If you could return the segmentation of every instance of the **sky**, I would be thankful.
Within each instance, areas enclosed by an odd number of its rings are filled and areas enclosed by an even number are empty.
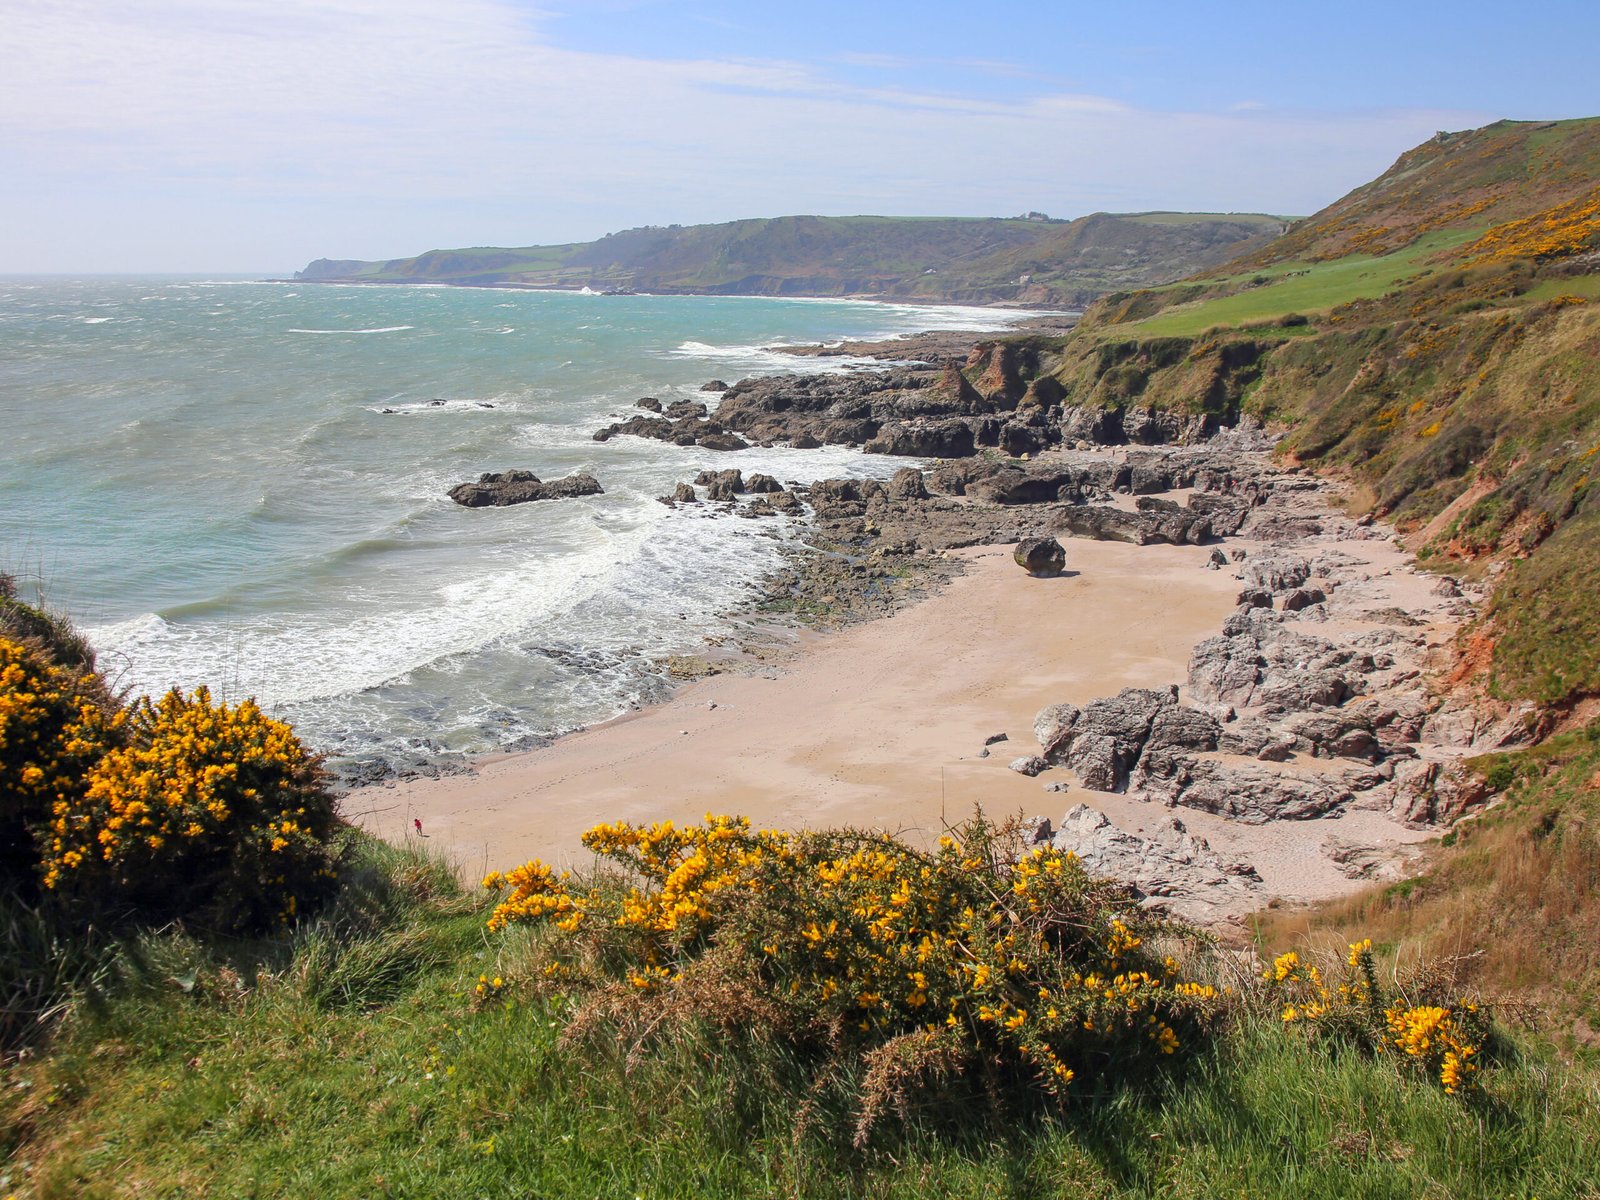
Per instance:
[[[1312,5],[989,0],[985,3],[731,0],[0,0],[0,273],[289,273],[315,258],[392,258],[442,246],[560,244],[644,224],[699,223],[787,213],[997,216],[1167,209],[1308,214],[1383,171],[1399,153],[1434,134],[1496,121],[1600,115],[1593,47],[1600,42],[1600,3],[1552,0],[1514,10],[1479,0]]]

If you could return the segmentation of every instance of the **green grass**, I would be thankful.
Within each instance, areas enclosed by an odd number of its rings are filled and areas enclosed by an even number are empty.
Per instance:
[[[1176,305],[1142,321],[1106,327],[1120,336],[1192,336],[1217,327],[1234,327],[1296,313],[1318,313],[1355,300],[1376,298],[1432,269],[1430,261],[1439,252],[1468,242],[1477,234],[1472,231],[1446,231],[1428,235],[1401,252],[1380,257],[1354,256],[1323,263],[1283,263],[1249,274],[1217,280],[1219,286],[1243,286],[1258,277],[1268,282],[1223,296]]]
[[[849,1148],[848,1088],[821,1091],[816,1121],[796,1133],[806,1064],[755,1037],[685,1037],[629,1065],[620,1051],[582,1057],[560,1041],[568,1004],[524,987],[533,960],[527,932],[496,938],[483,931],[484,905],[452,892],[436,867],[371,844],[363,851],[368,883],[335,914],[282,945],[207,949],[171,933],[149,939],[120,987],[97,1005],[81,1004],[48,1053],[0,1068],[0,1188],[24,1198],[349,1196],[1014,1197],[1565,1197],[1592,1196],[1600,1075],[1511,1051],[1488,1075],[1485,1096],[1465,1104],[1381,1061],[1313,1046],[1285,1033],[1272,1015],[1244,1019],[1211,1050],[1181,1061],[1146,1089],[1082,1095],[1062,1113],[994,1108],[975,1084],[956,1079],[942,1108],[911,1113],[909,1125],[887,1127],[866,1152]],[[480,973],[510,979],[505,1000],[474,1004],[472,991]],[[344,962],[343,986],[327,987],[330,966]]]

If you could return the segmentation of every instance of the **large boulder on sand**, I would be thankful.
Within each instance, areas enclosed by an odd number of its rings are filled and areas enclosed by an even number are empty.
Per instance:
[[[1031,575],[1042,577],[1059,575],[1065,566],[1065,551],[1055,538],[1040,538],[1021,540],[1014,549],[1014,560]]]

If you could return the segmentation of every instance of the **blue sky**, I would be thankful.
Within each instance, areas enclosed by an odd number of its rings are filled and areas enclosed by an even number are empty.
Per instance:
[[[1600,114],[1593,48],[1600,40],[1600,5],[1560,1],[1517,9],[1480,3],[1343,5],[990,3],[739,3],[709,0],[0,0],[0,271],[288,272],[314,257],[391,258],[436,246],[577,241],[638,224],[712,221],[789,212],[1005,215],[1038,208],[1058,216],[1158,208],[1309,213],[1384,169],[1398,153],[1442,128],[1461,129],[1503,117],[1533,119]]]

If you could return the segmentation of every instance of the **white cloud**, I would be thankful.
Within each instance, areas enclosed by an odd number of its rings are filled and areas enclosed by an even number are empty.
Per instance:
[[[1439,128],[1477,124],[1482,114],[1403,111],[1296,114],[1254,109],[1212,114],[1152,112],[1090,95],[1044,94],[1021,100],[848,86],[805,64],[780,61],[661,61],[572,52],[540,39],[540,18],[500,0],[30,0],[0,3],[0,269],[205,269],[295,264],[318,253],[376,257],[446,244],[571,240],[625,225],[801,211],[1002,214],[1035,207],[1066,215],[1106,208],[1181,207],[1309,211],[1382,169],[1397,152]]]

